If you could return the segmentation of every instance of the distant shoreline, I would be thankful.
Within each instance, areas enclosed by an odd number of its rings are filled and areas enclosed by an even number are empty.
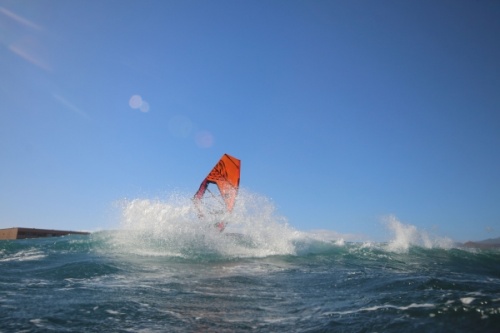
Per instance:
[[[86,235],[91,234],[88,232],[78,231],[47,229],[29,228],[17,227],[12,228],[0,229],[0,240],[26,239],[39,238],[56,237],[75,234],[82,235]]]
[[[476,242],[468,241],[468,242],[461,244],[465,247],[470,248],[489,249],[499,248],[500,250],[500,244],[496,243],[488,243]]]

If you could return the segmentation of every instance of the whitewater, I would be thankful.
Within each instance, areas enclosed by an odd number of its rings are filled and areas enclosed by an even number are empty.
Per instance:
[[[388,243],[346,241],[332,231],[304,232],[291,227],[266,197],[242,191],[232,214],[224,218],[230,223],[222,234],[211,225],[219,221],[199,220],[188,196],[176,194],[164,199],[141,199],[123,200],[119,203],[121,216],[119,228],[95,232],[88,236],[69,236],[54,238],[0,241],[0,332],[349,332],[498,332],[500,325],[500,250],[463,249],[448,238],[433,236],[390,215],[384,224],[394,235]]]

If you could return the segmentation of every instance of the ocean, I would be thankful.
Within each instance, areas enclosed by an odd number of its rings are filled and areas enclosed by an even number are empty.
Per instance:
[[[97,231],[87,236],[75,235],[51,238],[0,241],[0,332],[324,332],[500,332],[500,250],[464,249],[443,238],[432,237],[410,225],[393,220],[394,238],[387,242],[351,242],[340,239],[331,239],[325,234],[298,231],[288,225],[285,219],[276,215],[270,203],[260,199],[236,210],[226,231],[222,233],[195,218],[187,203],[174,200],[133,200],[122,203],[121,225],[118,229]]]

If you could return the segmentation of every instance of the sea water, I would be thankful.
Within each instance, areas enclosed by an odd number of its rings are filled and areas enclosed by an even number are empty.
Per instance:
[[[327,232],[306,233],[290,227],[284,218],[276,215],[272,203],[260,196],[247,194],[244,199],[240,199],[226,231],[220,234],[209,222],[200,223],[188,198],[178,196],[164,200],[136,199],[121,202],[122,215],[120,229],[95,232],[88,236],[69,236],[54,238],[0,241],[0,332],[337,332],[500,332],[500,250],[463,249],[446,238],[433,237],[390,216],[386,224],[395,234],[388,243],[350,242],[330,236]]]

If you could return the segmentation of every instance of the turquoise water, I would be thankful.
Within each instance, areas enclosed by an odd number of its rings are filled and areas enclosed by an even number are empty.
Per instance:
[[[88,236],[81,236],[0,242],[0,332],[28,332],[135,331],[162,332],[206,331],[210,332],[255,331],[321,332],[402,331],[497,331],[500,326],[500,253],[496,251],[476,251],[457,249],[427,249],[413,246],[405,253],[388,252],[382,244],[299,244],[302,254],[239,258],[192,250],[192,256],[128,253],[114,243],[111,233],[102,232]],[[162,245],[156,244],[158,251]]]
[[[0,242],[0,332],[342,332],[498,332],[500,325],[500,251],[461,249],[440,239],[429,238],[410,226],[396,224],[396,238],[389,243],[356,243],[330,239],[294,230],[272,215],[251,215],[267,222],[247,233],[245,218],[240,218],[239,228],[232,230],[245,235],[225,235],[200,226],[199,222],[179,224],[179,220],[192,218],[180,206],[144,200],[125,203],[122,230],[96,232],[90,235]]]

